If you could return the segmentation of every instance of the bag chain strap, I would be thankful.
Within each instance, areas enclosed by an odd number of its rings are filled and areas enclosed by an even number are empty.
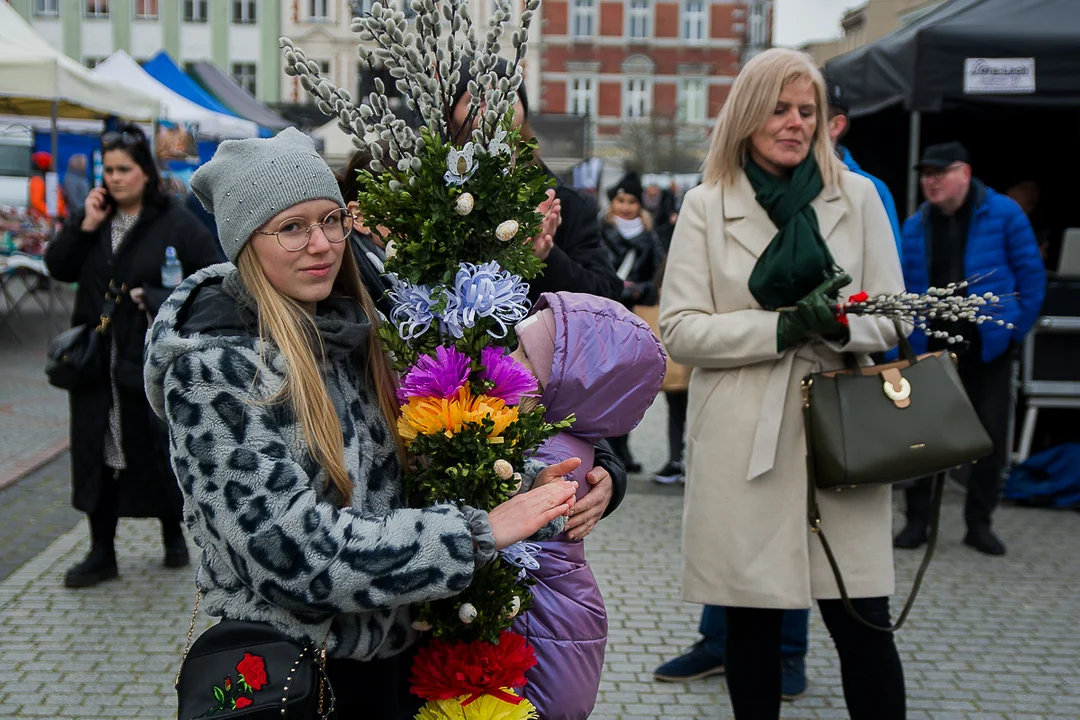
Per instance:
[[[328,677],[326,673],[327,647],[329,634],[328,630],[320,649],[315,652],[320,676],[319,681],[319,690],[318,713],[322,720],[326,720],[333,712],[336,702],[336,696],[331,687],[329,707],[324,714],[325,692],[328,682]],[[197,586],[194,605],[188,630],[184,649],[181,656],[181,663],[174,681],[174,690],[178,687],[180,677],[184,663],[190,651],[201,600],[201,587]],[[287,694],[283,698],[283,702],[287,701]],[[302,652],[300,658],[304,657]]]

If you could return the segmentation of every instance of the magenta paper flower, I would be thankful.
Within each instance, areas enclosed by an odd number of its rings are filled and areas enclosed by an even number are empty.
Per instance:
[[[485,391],[486,395],[501,398],[508,405],[518,405],[523,397],[537,396],[538,384],[536,378],[521,364],[508,355],[505,348],[489,346],[483,349],[481,357],[483,368],[480,379],[492,383],[493,387]]]
[[[397,393],[399,402],[406,403],[410,397],[432,397],[449,398],[455,396],[468,380],[470,373],[471,359],[454,347],[438,346],[435,357],[423,355],[404,377]]]

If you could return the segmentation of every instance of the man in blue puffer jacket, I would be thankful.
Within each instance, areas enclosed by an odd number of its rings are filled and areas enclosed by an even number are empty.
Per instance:
[[[926,203],[903,225],[901,258],[908,292],[922,292],[966,279],[973,281],[967,292],[979,294],[990,292],[1002,299],[993,314],[1013,327],[987,322],[980,325],[941,323],[930,328],[964,336],[966,347],[951,346],[916,329],[910,340],[916,353],[942,349],[958,350],[960,375],[975,409],[994,442],[995,453],[973,465],[964,513],[968,531],[963,542],[988,555],[1003,555],[1006,547],[991,529],[991,516],[998,500],[1005,459],[1010,402],[1011,346],[1022,341],[1040,313],[1046,289],[1046,275],[1037,242],[1029,221],[1017,203],[973,178],[968,153],[961,144],[954,142],[927,147],[918,167]],[[930,479],[922,479],[907,489],[907,524],[894,540],[897,547],[914,549],[927,541],[930,512]]]

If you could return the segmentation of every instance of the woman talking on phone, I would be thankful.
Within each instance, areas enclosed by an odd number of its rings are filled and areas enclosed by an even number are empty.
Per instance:
[[[147,138],[137,125],[129,125],[101,136],[104,186],[91,190],[82,211],[75,213],[56,238],[47,245],[45,260],[51,276],[61,282],[79,283],[71,325],[96,324],[115,302],[101,347],[100,375],[70,394],[70,443],[74,507],[88,514],[91,538],[89,555],[65,574],[64,584],[69,587],[86,587],[119,576],[113,542],[119,517],[153,517],[161,519],[166,567],[183,567],[190,562],[181,527],[182,497],[170,466],[164,432],[149,407],[143,386],[142,355],[148,324],[181,278],[218,261],[219,255],[213,237],[189,211],[166,198]]]

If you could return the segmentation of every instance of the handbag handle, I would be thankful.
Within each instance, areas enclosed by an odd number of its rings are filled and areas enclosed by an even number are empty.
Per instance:
[[[813,442],[806,442],[807,478],[808,485],[807,498],[808,519],[811,530],[820,540],[838,587],[843,606],[849,615],[861,625],[880,632],[895,633],[903,626],[913,606],[936,548],[946,472],[938,473],[934,478],[931,524],[927,548],[915,578],[911,592],[895,624],[884,626],[879,626],[864,619],[855,608],[848,594],[841,570],[825,533],[821,526],[821,517],[816,495],[815,470],[813,450]],[[811,420],[809,402],[804,402],[803,409],[805,426],[809,429]]]
[[[916,363],[918,358],[900,321],[894,318],[892,321],[899,339],[898,346],[899,354],[901,358],[911,364]],[[854,353],[848,352],[843,353],[847,367],[851,371],[855,374],[860,375],[864,374],[863,369]]]

